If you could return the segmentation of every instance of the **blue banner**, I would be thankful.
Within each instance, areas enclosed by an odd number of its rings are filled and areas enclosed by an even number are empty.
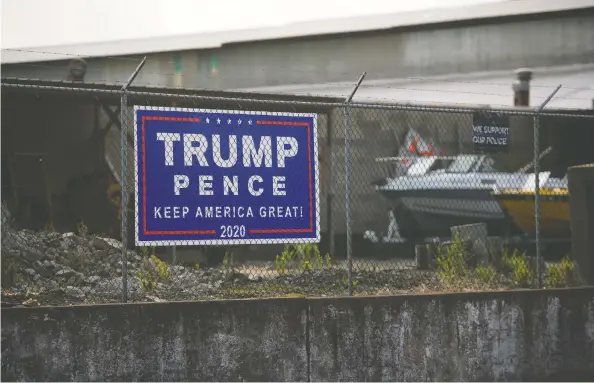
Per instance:
[[[315,114],[257,112],[150,107],[135,106],[136,244],[140,246],[205,245],[316,242],[320,240],[319,219],[317,131]]]

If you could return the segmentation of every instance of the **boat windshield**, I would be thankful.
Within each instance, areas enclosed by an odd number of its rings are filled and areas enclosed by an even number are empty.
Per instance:
[[[475,155],[459,155],[452,162],[447,169],[447,173],[469,173],[476,163],[478,161],[479,157]]]
[[[416,158],[414,163],[408,168],[407,175],[423,175],[427,173],[431,168],[436,161],[436,157],[430,156],[432,157],[422,157]]]

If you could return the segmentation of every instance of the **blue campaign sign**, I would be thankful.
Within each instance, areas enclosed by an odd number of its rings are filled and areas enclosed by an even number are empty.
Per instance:
[[[276,113],[135,106],[136,242],[138,246],[201,245],[320,242],[318,166],[316,114]]]

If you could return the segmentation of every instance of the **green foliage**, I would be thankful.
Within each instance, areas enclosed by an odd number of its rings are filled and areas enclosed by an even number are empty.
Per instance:
[[[195,269],[196,271],[200,270],[200,263],[196,263],[195,265]]]
[[[151,260],[156,266],[157,274],[160,280],[165,281],[169,280],[171,276],[169,272],[168,265],[163,261],[154,255],[152,257],[151,255]]]
[[[22,283],[22,277],[21,279],[17,272],[18,271],[18,267],[16,263],[12,259],[7,256],[1,256],[1,283],[2,287],[6,288],[16,286]]]
[[[137,277],[139,280],[140,287],[142,291],[146,293],[153,292],[156,288],[156,281],[150,273],[145,271],[138,271],[137,273]]]
[[[513,284],[520,287],[528,287],[532,285],[534,281],[534,276],[532,272],[527,258],[525,253],[519,254],[516,248],[511,255],[507,250],[504,251],[501,258],[503,265],[505,271],[511,272],[511,279]]]
[[[490,266],[479,266],[474,270],[475,274],[478,279],[478,281],[484,284],[489,285],[496,281],[497,272],[494,266],[492,265],[488,265]]]
[[[225,277],[228,278],[232,277],[234,274],[234,253],[230,251],[225,251],[223,258],[219,267],[220,270]]]
[[[574,265],[573,261],[568,257],[570,256],[565,256],[559,264],[550,266],[547,270],[545,281],[547,287],[559,287],[570,284],[573,275],[574,269]]]
[[[230,269],[233,263],[233,253],[231,252],[226,251],[224,255],[221,263],[221,267],[223,270],[227,270]]]
[[[330,267],[332,262],[329,253],[322,257],[317,244],[294,244],[285,246],[282,253],[276,256],[275,265],[276,269],[279,274],[284,274],[287,270],[298,266],[303,271],[309,271],[315,269],[322,269],[326,267]]]
[[[155,255],[155,251],[156,251],[155,247],[140,247],[139,250],[139,255],[144,258],[149,258]]]
[[[88,236],[89,232],[88,228],[82,219],[77,223],[77,235],[84,237]]]
[[[448,287],[456,286],[461,280],[465,280],[470,274],[470,269],[467,264],[468,250],[467,250],[464,242],[457,236],[451,239],[453,240],[447,248],[441,246],[439,247],[436,261],[437,263],[438,274],[443,284]]]
[[[52,222],[50,221],[46,223],[44,227],[44,232],[48,233],[52,233],[56,231],[54,226]]]
[[[165,282],[170,280],[171,276],[167,264],[154,255],[150,256],[152,257],[144,259],[142,270],[138,271],[136,275],[138,277],[141,290],[146,293],[154,291],[156,288],[157,282]]]
[[[353,278],[352,285],[353,291],[357,289],[359,281],[354,279]],[[346,289],[347,287],[348,289],[348,277],[345,276],[343,279],[343,283]]]

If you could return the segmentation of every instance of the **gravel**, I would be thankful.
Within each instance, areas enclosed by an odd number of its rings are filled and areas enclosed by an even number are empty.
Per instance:
[[[17,230],[12,227],[9,212],[2,204],[2,302],[4,306],[66,305],[71,304],[121,302],[123,281],[122,243],[116,240],[93,235],[80,235],[73,233],[39,232],[25,229]],[[347,295],[347,270],[344,262],[335,262],[310,270],[303,270],[297,263],[288,269],[277,270],[274,262],[241,264],[204,268],[186,265],[167,265],[157,258],[142,256],[134,251],[127,251],[127,292],[129,301],[205,300],[211,299],[286,296],[328,296]],[[362,260],[357,260],[353,274],[353,289],[356,294],[375,294],[406,293],[440,289],[440,284],[435,273],[415,270],[410,261],[367,264]]]

